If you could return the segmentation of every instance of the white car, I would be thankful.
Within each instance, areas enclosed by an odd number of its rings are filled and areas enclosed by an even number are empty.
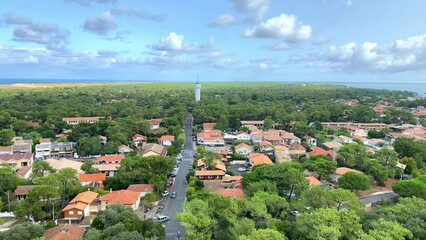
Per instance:
[[[243,167],[241,167],[236,170],[239,172],[243,172],[247,171],[247,169]]]
[[[168,221],[170,218],[170,217],[163,215],[158,215],[154,217],[155,221],[156,221],[160,223]]]
[[[297,216],[301,213],[298,211],[291,211],[290,214],[294,216]]]
[[[165,191],[160,194],[164,197],[165,197],[169,195],[169,192],[167,191]]]

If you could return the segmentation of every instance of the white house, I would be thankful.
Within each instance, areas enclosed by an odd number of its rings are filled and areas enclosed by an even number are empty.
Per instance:
[[[161,137],[157,139],[159,144],[163,145],[164,146],[171,146],[174,140],[175,140],[175,136],[171,135],[165,135],[161,136]]]
[[[38,160],[46,159],[50,157],[51,151],[51,147],[52,143],[50,142],[44,142],[46,143],[41,143],[36,145],[35,148],[35,159]]]
[[[244,140],[250,141],[250,134],[245,132],[238,132],[235,134],[237,138],[237,140],[239,140],[246,141]]]
[[[239,154],[241,154],[245,156],[247,156],[247,155],[252,153],[253,152],[253,148],[250,146],[244,143],[241,143],[235,146],[235,152]]]

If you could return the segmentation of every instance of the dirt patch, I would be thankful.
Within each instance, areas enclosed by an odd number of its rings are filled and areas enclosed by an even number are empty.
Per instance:
[[[392,185],[397,182],[399,181],[399,180],[391,178],[392,179],[388,179],[385,183],[385,186],[380,186],[376,184],[373,184],[371,189],[366,191],[360,191],[356,192],[356,195],[359,197],[365,197],[378,192],[385,192],[392,191]]]

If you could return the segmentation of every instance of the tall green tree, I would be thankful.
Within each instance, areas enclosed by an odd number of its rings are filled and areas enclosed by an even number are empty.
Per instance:
[[[339,185],[339,187],[352,191],[357,190],[361,190],[362,191],[367,190],[371,188],[371,181],[369,177],[361,173],[352,172],[348,172],[344,174],[338,179]]]

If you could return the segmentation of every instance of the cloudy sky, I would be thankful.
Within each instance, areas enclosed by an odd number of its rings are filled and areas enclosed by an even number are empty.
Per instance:
[[[203,81],[317,81],[419,82],[426,82],[426,1],[422,0],[204,0],[182,0],[176,1],[154,0],[2,0],[0,7],[0,78],[88,79],[194,81],[198,74]]]

